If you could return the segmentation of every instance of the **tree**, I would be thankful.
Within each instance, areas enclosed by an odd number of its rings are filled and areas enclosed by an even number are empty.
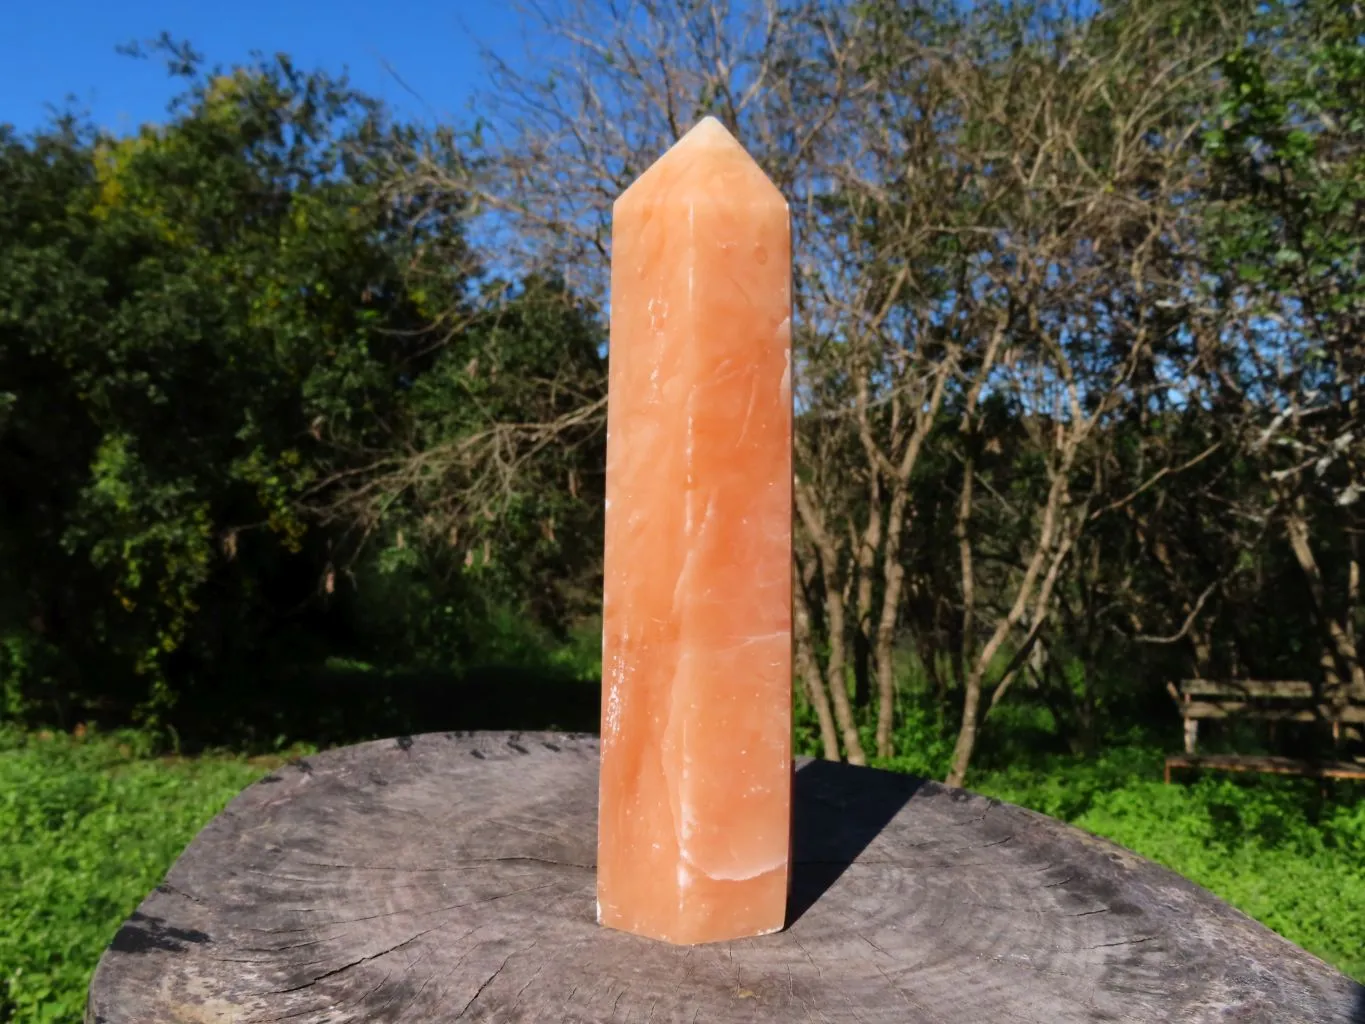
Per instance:
[[[452,561],[477,576],[480,588],[515,605],[526,605],[540,624],[554,628],[595,614],[600,600],[602,512],[605,448],[600,412],[605,403],[600,330],[594,311],[571,295],[559,281],[531,277],[513,292],[497,284],[485,308],[444,342],[372,439],[334,439],[343,457],[334,471],[320,474],[301,495],[302,505],[319,521],[379,542],[383,564],[395,567],[435,558],[434,566]]]
[[[413,188],[458,187],[477,197],[516,266],[563,268],[586,296],[604,297],[611,200],[699,116],[716,113],[736,131],[791,199],[802,256],[797,261],[796,661],[828,756],[866,757],[860,726],[871,715],[876,754],[892,754],[898,636],[925,631],[951,642],[962,712],[951,781],[964,779],[982,721],[1036,659],[1035,649],[1056,626],[1058,593],[1080,585],[1074,553],[1146,494],[1209,459],[1209,451],[1132,440],[1173,423],[1172,410],[1192,402],[1194,340],[1176,312],[1201,276],[1195,202],[1204,184],[1197,143],[1208,116],[1207,88],[1221,59],[1241,42],[1250,5],[1112,3],[1091,14],[1062,14],[1048,4],[845,4],[813,0],[789,11],[768,3],[648,4],[628,14],[596,0],[568,0],[531,9],[536,26],[559,41],[529,74],[495,63],[498,93],[489,97],[488,145],[455,176],[418,166]],[[929,621],[906,620],[908,597],[937,591]],[[593,414],[587,403],[563,419]]]
[[[1211,181],[1206,239],[1216,284],[1199,297],[1222,315],[1221,347],[1209,346],[1209,385],[1235,425],[1238,454],[1257,470],[1259,487],[1244,500],[1246,514],[1273,526],[1298,566],[1319,634],[1319,666],[1330,691],[1349,683],[1365,694],[1365,662],[1357,643],[1362,613],[1360,582],[1361,497],[1365,495],[1365,420],[1359,390],[1365,375],[1365,295],[1361,283],[1365,209],[1365,48],[1358,5],[1322,0],[1290,1],[1265,6],[1246,41],[1222,60],[1216,120],[1205,134]]]
[[[191,51],[166,44],[188,86],[171,121],[124,139],[105,138],[69,120],[29,140],[3,136],[0,213],[0,373],[6,392],[0,464],[5,513],[1,562],[27,584],[4,612],[12,704],[37,697],[64,707],[75,696],[122,715],[135,706],[153,716],[171,706],[175,686],[247,653],[267,622],[317,591],[329,540],[310,533],[293,500],[297,488],[337,462],[336,448],[323,438],[371,439],[402,394],[402,380],[430,362],[432,322],[405,266],[418,252],[446,268],[440,284],[453,295],[472,268],[449,208],[397,206],[379,187],[378,171],[398,135],[375,104],[326,74],[300,72],[286,59],[209,74]]]

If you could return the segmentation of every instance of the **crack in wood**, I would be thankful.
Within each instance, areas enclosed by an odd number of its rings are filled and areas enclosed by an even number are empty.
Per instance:
[[[597,866],[528,855],[506,855],[501,856],[457,858],[447,861],[447,867],[421,867],[311,862],[300,862],[301,866],[335,870],[346,870],[417,874],[448,873],[458,868],[481,864],[522,863],[533,863],[551,866],[560,866],[595,871]],[[311,880],[275,875],[290,880]],[[257,871],[268,876],[269,872]]]
[[[509,1009],[509,1013],[519,1005],[524,994],[544,970],[544,965],[542,964],[534,971],[529,979],[522,986],[518,991]]]
[[[509,954],[498,967],[477,989],[473,995],[457,1013],[455,1019],[463,1019],[465,1015],[488,987],[501,973],[510,959],[512,954]]]
[[[1112,942],[1100,943],[1083,948],[1086,950],[1090,950],[1130,945],[1134,945],[1157,940],[1160,936],[1153,935],[1130,939],[1120,940]]]
[[[163,881],[156,890],[169,894],[178,896],[198,905],[204,906],[204,902],[198,897],[190,893],[167,881]]]
[[[277,990],[277,994],[288,994],[309,988],[327,979],[343,973],[369,961],[375,960],[401,949],[440,929],[445,925],[435,925],[377,953],[366,955],[318,975],[309,981],[289,988]],[[307,967],[324,960],[317,960],[284,965],[291,967]]]
[[[521,889],[425,911],[415,911],[406,908],[373,915],[322,922],[313,927],[330,927],[335,925],[361,923],[398,916],[409,915],[419,917],[482,905],[555,886],[559,882],[550,882],[545,884]],[[290,908],[291,912],[300,913],[322,912],[327,908],[303,908]]]

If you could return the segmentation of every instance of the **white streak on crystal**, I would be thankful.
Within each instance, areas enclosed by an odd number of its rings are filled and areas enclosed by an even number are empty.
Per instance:
[[[746,438],[756,404],[758,387],[758,379],[755,375],[751,380],[748,402],[736,444],[742,443]],[[784,373],[784,380],[788,379]]]
[[[772,861],[759,863],[757,866],[706,871],[687,856],[685,852],[679,851],[682,861],[699,873],[713,880],[720,881],[742,881],[752,879],[781,868],[788,862],[785,851]]]
[[[684,792],[680,801],[681,820],[680,825],[680,847],[695,835],[698,823],[698,819],[695,810],[686,797],[685,793],[687,777],[686,765],[683,770],[682,785]]]
[[[613,659],[608,676],[608,683],[604,721],[605,740],[614,741],[619,733],[621,713],[621,691],[625,684],[626,670],[625,661],[618,653]]]
[[[665,300],[653,298],[648,301],[647,310],[650,316],[650,328],[657,333],[663,331],[666,325],[669,311],[669,305]]]
[[[676,615],[679,611],[687,580],[690,575],[691,566],[695,551],[695,546],[690,546],[684,564],[679,571],[672,598],[672,611]]]
[[[785,368],[780,383],[780,394],[784,402],[789,401],[791,392],[791,352],[789,347],[784,352]]]
[[[786,641],[791,637],[788,630],[779,630],[774,632],[752,636],[730,646],[715,649],[715,653],[728,653],[740,650],[750,646],[779,640]]]
[[[690,407],[687,415],[685,456],[686,462],[688,483],[692,484],[692,471],[695,441],[695,420]]]
[[[714,493],[708,495],[705,510],[703,514],[701,522],[697,530],[697,536],[704,534],[713,518],[714,512]]]

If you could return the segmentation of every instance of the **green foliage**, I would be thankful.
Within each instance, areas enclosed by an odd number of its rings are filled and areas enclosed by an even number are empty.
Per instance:
[[[1365,199],[1365,52],[1361,42],[1358,15],[1332,0],[1285,0],[1264,6],[1251,38],[1221,62],[1222,87],[1215,122],[1203,136],[1220,202],[1213,219],[1216,257],[1233,268],[1240,282],[1312,301],[1308,316],[1341,314],[1356,305],[1361,253],[1361,204]],[[1334,285],[1330,299],[1323,293]]]
[[[216,717],[208,705],[232,692],[241,711],[281,681],[314,673],[332,656],[457,675],[490,662],[529,668],[561,650],[575,622],[594,613],[599,587],[603,440],[598,416],[560,425],[584,403],[601,402],[600,318],[552,279],[534,278],[512,287],[482,274],[463,241],[463,197],[449,189],[394,193],[391,182],[414,160],[433,173],[459,164],[448,135],[391,124],[380,106],[328,74],[300,72],[287,58],[212,72],[188,48],[160,44],[187,88],[167,122],[116,140],[69,119],[25,140],[0,129],[0,599],[0,714],[71,727],[82,719],[173,726]],[[518,472],[487,473],[489,455]]]
[[[55,640],[67,655],[67,684],[91,671],[85,655],[97,657],[108,697],[154,718],[172,704],[171,660],[188,643],[190,656],[212,656],[195,628],[210,580],[220,583],[218,599],[241,600],[242,578],[228,569],[238,530],[263,528],[278,543],[256,543],[249,557],[276,561],[299,549],[305,527],[285,500],[291,487],[308,480],[297,449],[315,419],[384,402],[386,338],[381,331],[411,324],[398,282],[398,251],[380,242],[390,216],[373,188],[335,172],[383,127],[373,106],[326,76],[304,76],[282,61],[220,76],[193,74],[180,116],[127,140],[107,140],[71,123],[26,142],[7,137],[0,152],[0,337],[0,376],[14,388],[0,448],[6,515],[0,557],[27,580],[22,606],[0,629],[11,637],[26,627]]]
[[[384,521],[384,544],[376,568],[402,584],[385,588],[393,600],[404,587],[427,591],[426,599],[409,602],[412,650],[399,658],[423,658],[431,651],[455,652],[479,632],[458,609],[480,616],[515,614],[529,620],[511,630],[524,633],[564,626],[595,614],[600,592],[604,442],[599,418],[581,415],[603,401],[602,335],[593,309],[580,303],[556,281],[533,278],[490,299],[490,311],[447,340],[405,396],[401,428],[417,456],[397,455],[384,462],[371,477],[356,477],[341,488],[338,500],[351,501],[355,516]],[[485,641],[504,629],[490,619]],[[475,608],[496,601],[501,611]],[[424,604],[433,618],[421,625]]]
[[[1195,881],[1293,941],[1359,979],[1365,979],[1365,916],[1357,911],[1365,902],[1365,800],[1348,784],[1338,785],[1336,800],[1322,801],[1314,782],[1298,779],[1237,779],[1211,772],[1189,783],[1164,784],[1161,780],[1162,750],[1148,747],[1111,749],[1093,760],[1058,756],[1039,766],[981,773],[972,786],[980,792],[1054,816],[1127,847]]]
[[[122,921],[159,880],[186,843],[242,786],[263,774],[265,767],[228,756],[201,760],[151,759],[140,735],[87,736],[81,741],[59,736],[26,735],[0,728],[0,875],[0,1020],[26,1024],[71,1024],[82,1019],[86,986],[96,961]]]

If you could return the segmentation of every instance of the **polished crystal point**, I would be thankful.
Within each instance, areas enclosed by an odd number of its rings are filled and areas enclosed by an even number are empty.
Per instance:
[[[677,943],[701,943],[769,933],[783,927],[788,893],[791,808],[791,239],[788,205],[769,179],[721,123],[709,117],[694,127],[616,201],[613,226],[605,546],[602,749],[598,873],[598,918],[602,925]]]

